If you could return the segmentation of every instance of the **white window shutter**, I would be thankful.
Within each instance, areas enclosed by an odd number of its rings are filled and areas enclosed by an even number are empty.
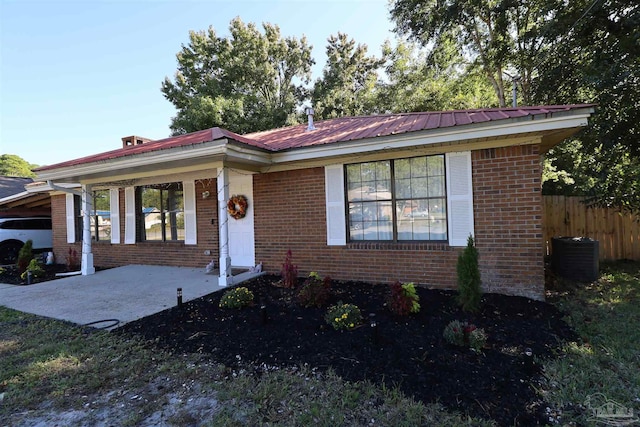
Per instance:
[[[66,193],[66,217],[67,239],[67,243],[75,243],[75,213],[74,198],[74,194],[70,193]]]
[[[109,190],[110,210],[111,236],[111,244],[120,244],[120,222],[119,199],[119,188],[112,188]]]
[[[135,191],[135,187],[125,187],[125,235],[124,244],[135,244],[136,228],[136,220]]]
[[[472,188],[472,172],[471,151],[464,152],[446,153],[447,200],[448,212],[449,244],[452,246],[466,246],[469,235],[474,235],[473,191]]]
[[[184,217],[185,237],[184,245],[197,245],[197,233],[196,208],[195,183],[192,181],[185,181],[183,184]]]
[[[342,164],[336,165],[325,166],[326,211],[327,229],[327,245],[346,245],[346,230],[344,188],[344,168]]]

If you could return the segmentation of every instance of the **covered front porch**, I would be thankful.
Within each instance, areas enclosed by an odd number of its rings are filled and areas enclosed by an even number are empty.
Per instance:
[[[74,240],[73,236],[68,236],[67,243],[81,241],[78,252],[82,276],[95,274],[94,261],[96,266],[103,267],[105,251],[127,252],[135,256],[137,264],[146,264],[144,259],[149,259],[149,248],[154,248],[158,256],[165,250],[173,251],[181,247],[185,248],[172,261],[162,265],[195,265],[196,257],[204,275],[215,273],[218,286],[236,285],[240,279],[236,273],[243,270],[260,271],[256,266],[254,216],[253,173],[236,167],[232,168],[218,164],[216,168],[200,171],[188,171],[178,174],[169,174],[159,170],[156,175],[130,179],[124,188],[121,181],[107,181],[81,184],[80,189],[67,189],[52,183],[48,185],[51,190],[67,193],[67,230],[73,230],[74,218],[70,216],[75,198],[80,206],[81,229],[78,234],[81,239]],[[139,185],[145,188],[152,186],[157,182],[179,182],[181,205],[177,213],[167,213],[167,230],[171,229],[174,242],[166,246],[161,240],[150,241],[140,237],[145,235],[145,217],[140,223],[136,215],[142,210],[143,217],[154,205],[142,204],[143,197],[135,193]],[[111,200],[110,231],[106,241],[96,241],[97,213],[102,211],[94,206],[96,190],[106,191]],[[240,196],[247,201],[241,216],[230,214],[228,206],[233,196]],[[147,264],[159,264],[156,258]],[[176,215],[179,229],[175,231]],[[154,212],[162,211],[155,206]],[[152,233],[146,230],[147,238]],[[168,225],[170,214],[172,223]]]

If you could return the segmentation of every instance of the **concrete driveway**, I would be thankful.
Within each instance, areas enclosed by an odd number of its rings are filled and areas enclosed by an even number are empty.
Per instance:
[[[140,265],[130,265],[97,272],[93,275],[68,277],[42,283],[26,286],[0,284],[0,305],[21,311],[58,319],[67,320],[81,325],[106,319],[117,319],[121,325],[177,305],[177,288],[182,287],[184,302],[194,299],[225,288],[218,287],[218,274],[205,274],[203,269]],[[256,275],[247,272],[234,277],[234,284]],[[106,322],[95,327],[105,327],[110,325]]]

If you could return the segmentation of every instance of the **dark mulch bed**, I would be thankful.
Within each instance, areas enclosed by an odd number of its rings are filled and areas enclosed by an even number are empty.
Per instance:
[[[13,266],[7,266],[0,268],[0,283],[19,285],[26,285],[27,281],[21,278],[19,273],[17,267],[12,265]],[[67,266],[60,264],[55,264],[51,265],[41,265],[45,273],[42,277],[34,278],[32,280],[32,284],[44,282],[57,279],[56,274],[68,271],[67,270]]]
[[[322,369],[332,368],[337,374],[350,381],[366,380],[398,387],[407,394],[425,402],[438,402],[451,409],[494,420],[502,425],[530,425],[544,422],[544,406],[533,389],[540,377],[539,366],[528,363],[523,351],[529,347],[536,357],[550,357],[564,340],[575,338],[572,330],[561,320],[562,314],[552,305],[523,298],[489,294],[484,296],[481,312],[476,315],[465,314],[456,305],[453,292],[419,289],[421,312],[407,317],[395,317],[384,305],[389,286],[350,282],[334,283],[331,304],[340,300],[357,304],[366,319],[364,325],[352,331],[335,331],[323,321],[326,309],[304,308],[297,304],[294,291],[273,286],[278,277],[264,276],[245,284],[266,307],[268,318],[264,324],[260,305],[240,310],[218,308],[221,292],[216,293],[128,324],[119,329],[119,333],[136,333],[171,351],[210,354],[213,359],[230,367],[262,364],[284,366],[306,364]],[[449,345],[441,336],[447,323],[455,319],[469,321],[485,329],[489,336],[486,348],[480,353]],[[368,322],[369,313],[374,313],[378,327],[377,336]]]

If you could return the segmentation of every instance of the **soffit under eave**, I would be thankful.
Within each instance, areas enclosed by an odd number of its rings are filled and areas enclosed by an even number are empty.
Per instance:
[[[34,194],[15,200],[5,202],[0,205],[0,208],[17,208],[50,207],[51,205],[51,198],[49,193],[37,193],[39,194]]]
[[[548,133],[544,135],[541,139],[541,154],[545,154],[551,149],[565,140],[575,135],[585,128],[581,127],[574,127],[576,128],[563,129],[552,133]]]

